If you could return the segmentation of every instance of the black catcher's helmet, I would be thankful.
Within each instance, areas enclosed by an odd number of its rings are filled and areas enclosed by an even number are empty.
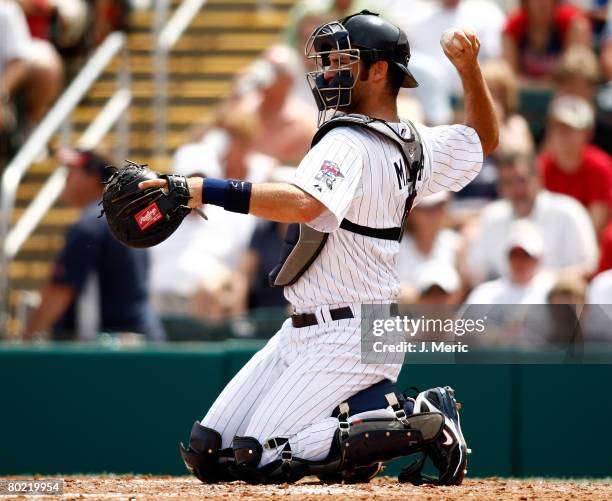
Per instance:
[[[410,49],[406,34],[401,29],[374,13],[365,10],[341,20],[324,24],[315,30],[306,45],[305,52],[307,57],[316,60],[316,70],[308,73],[307,77],[317,105],[321,113],[331,109],[335,110],[350,105],[352,92],[359,70],[351,71],[360,59],[367,62],[388,61],[405,74],[401,87],[415,87],[419,85],[408,68]],[[338,54],[339,61],[334,68],[330,68],[330,57],[331,53]],[[334,77],[330,80],[326,80],[323,74],[334,72]]]

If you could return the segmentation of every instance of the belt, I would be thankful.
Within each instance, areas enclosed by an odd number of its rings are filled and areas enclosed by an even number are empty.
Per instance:
[[[319,324],[316,315],[312,313],[305,313],[301,314],[295,314],[291,316],[292,323],[293,327],[299,328],[311,326]],[[354,318],[354,315],[350,307],[342,307],[340,308],[328,310],[333,321],[344,319]]]

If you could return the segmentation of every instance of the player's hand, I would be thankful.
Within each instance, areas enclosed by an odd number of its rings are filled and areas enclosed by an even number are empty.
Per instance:
[[[187,205],[194,210],[202,205],[202,191],[203,177],[189,177],[188,182],[189,192],[191,197]],[[163,179],[154,179],[152,180],[144,181],[138,184],[139,189],[144,190],[151,188],[167,188],[167,181]]]
[[[444,44],[443,49],[446,56],[456,68],[459,73],[468,72],[478,66],[477,58],[480,50],[480,41],[475,33],[467,29],[456,29],[454,32],[454,38],[462,48],[460,48],[453,43]]]

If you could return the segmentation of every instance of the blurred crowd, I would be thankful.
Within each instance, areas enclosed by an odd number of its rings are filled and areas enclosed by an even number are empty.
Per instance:
[[[91,51],[112,31],[126,28],[129,0],[0,0],[0,173],[7,162],[16,152],[40,121]]]
[[[460,193],[444,192],[427,198],[411,212],[400,247],[399,274],[402,285],[402,302],[420,304],[610,304],[612,298],[612,4],[607,0],[305,0],[294,6],[284,42],[269,48],[235,78],[230,96],[219,105],[213,119],[193,126],[189,141],[174,153],[171,170],[182,175],[200,175],[256,181],[287,180],[307,150],[315,130],[317,110],[304,75],[311,67],[302,50],[315,27],[363,8],[380,13],[406,30],[413,52],[409,65],[420,85],[417,89],[403,89],[399,99],[400,117],[433,126],[462,121],[462,99],[459,78],[439,47],[440,34],[452,26],[472,28],[483,42],[479,60],[496,105],[501,134],[499,148],[484,160],[484,167],[475,181]],[[151,249],[149,289],[157,315],[184,315],[215,323],[263,308],[287,306],[280,289],[267,286],[267,275],[276,262],[285,228],[281,225],[207,206],[208,222],[195,215],[189,217],[169,240]],[[0,0],[1,9],[18,12],[17,2]],[[598,333],[612,338],[611,319],[607,319]]]

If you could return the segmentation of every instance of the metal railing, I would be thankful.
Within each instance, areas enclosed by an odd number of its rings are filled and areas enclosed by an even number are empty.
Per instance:
[[[160,156],[165,155],[167,148],[167,114],[168,88],[168,55],[182,34],[208,0],[184,0],[165,24],[169,8],[169,0],[156,0],[153,31],[156,43],[154,52],[155,78],[155,96],[154,100],[155,118],[155,132],[156,144],[155,155]]]
[[[15,206],[17,190],[23,177],[53,136],[59,130],[70,131],[69,116],[113,58],[123,50],[123,55],[117,81],[118,89],[88,128],[79,141],[77,147],[93,147],[98,143],[114,123],[117,123],[117,153],[123,158],[127,157],[128,123],[125,111],[131,99],[129,70],[125,51],[126,35],[118,32],[109,35],[90,58],[84,67],[47,114],[6,168],[1,179],[0,194],[0,333],[5,332],[8,324],[9,312],[9,265],[25,241],[60,194],[63,188],[66,176],[65,167],[60,167],[54,171],[13,229],[10,229]]]

